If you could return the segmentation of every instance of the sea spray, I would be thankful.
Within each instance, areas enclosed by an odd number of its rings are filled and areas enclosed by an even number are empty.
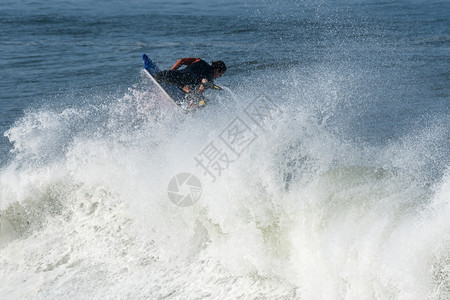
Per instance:
[[[442,150],[446,129],[437,130],[433,139],[414,139],[413,135],[404,137],[402,143],[391,142],[386,145],[368,145],[346,138],[345,128],[330,128],[337,124],[335,113],[349,108],[339,91],[352,92],[329,79],[317,84],[317,91],[307,90],[300,82],[290,91],[284,84],[272,90],[273,80],[262,76],[263,88],[237,90],[232,98],[228,92],[214,96],[208,107],[191,115],[184,116],[156,108],[152,101],[165,101],[154,96],[144,80],[129,89],[125,95],[81,108],[41,109],[27,112],[6,134],[14,145],[15,158],[1,172],[1,231],[0,274],[2,281],[1,293],[17,297],[57,298],[71,296],[99,297],[106,295],[117,297],[193,297],[232,298],[242,296],[243,291],[252,297],[290,298],[426,298],[445,299],[449,292],[448,282],[449,270],[448,176],[429,177],[426,166],[446,170],[445,161],[408,159],[429,146]],[[214,181],[197,166],[194,157],[211,142],[220,142],[220,136],[235,117],[240,117],[258,136]],[[178,207],[169,200],[166,187],[173,176],[184,171],[195,173],[202,182],[202,198],[192,207]],[[280,106],[282,113],[260,126],[245,118],[245,108],[262,93]],[[308,101],[325,94],[329,96],[326,108],[321,110],[318,102]],[[14,281],[31,282],[22,289],[15,289]],[[36,274],[46,274],[43,281],[36,281]]]

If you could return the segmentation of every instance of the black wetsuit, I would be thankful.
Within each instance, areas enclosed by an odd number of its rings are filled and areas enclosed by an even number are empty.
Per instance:
[[[203,60],[199,61],[191,64],[180,70],[168,70],[159,72],[154,75],[155,79],[160,82],[177,86],[180,89],[187,85],[191,87],[191,88],[195,86],[200,85],[203,78],[207,78],[208,82],[212,82],[213,80],[214,69],[206,62]]]

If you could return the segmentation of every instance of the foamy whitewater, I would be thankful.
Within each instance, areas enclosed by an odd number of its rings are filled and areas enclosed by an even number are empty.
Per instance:
[[[450,162],[449,5],[446,1],[420,0],[379,2],[374,0],[292,1],[69,0],[61,1],[4,0],[0,1],[0,281],[0,299],[366,299],[450,299]],[[148,54],[161,69],[168,69],[180,56],[226,61],[228,72],[215,82],[225,90],[205,92],[210,101],[204,109],[186,115],[171,105],[143,73],[142,53]],[[181,173],[191,173],[201,182],[201,190],[181,187],[180,193],[194,193],[196,204],[182,207],[171,202],[172,178]],[[262,119],[248,112],[261,103],[270,104]],[[198,161],[213,156],[217,159],[210,175]],[[244,125],[246,136],[237,138],[237,124]],[[225,143],[234,137],[236,149]]]
[[[164,101],[144,76],[121,97],[98,101],[84,108],[42,109],[28,111],[6,134],[14,146],[14,160],[1,170],[0,293],[10,298],[59,299],[63,298],[194,299],[448,299],[450,295],[450,203],[450,173],[434,180],[424,167],[433,159],[433,153],[427,152],[434,142],[448,139],[446,125],[423,129],[385,147],[363,146],[340,138],[328,129],[326,118],[342,100],[340,92],[328,78],[306,82],[292,74],[288,77],[295,85],[281,86],[275,93],[267,80],[266,89],[255,91],[247,89],[226,92],[214,97],[215,102],[205,109],[188,116],[155,104]],[[263,128],[251,125],[258,138],[214,182],[195,164],[194,157],[212,141],[218,143],[218,136],[235,117],[245,118],[244,109],[261,92],[275,101],[283,97],[278,117],[267,121]],[[167,184],[179,172],[194,172],[202,182],[202,197],[193,207],[178,207],[168,199]],[[319,120],[314,112],[320,108],[314,100],[318,93],[332,95]]]

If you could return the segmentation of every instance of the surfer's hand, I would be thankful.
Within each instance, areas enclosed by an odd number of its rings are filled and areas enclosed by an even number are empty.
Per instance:
[[[190,93],[190,89],[188,85],[185,85],[182,90],[186,92],[186,93]]]
[[[208,80],[205,78],[203,78],[201,82],[202,82],[199,87],[198,90],[199,93],[203,93],[203,92],[205,88],[204,84],[208,83]]]

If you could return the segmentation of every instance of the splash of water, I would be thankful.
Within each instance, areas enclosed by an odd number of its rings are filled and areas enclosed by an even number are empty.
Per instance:
[[[342,95],[345,88],[325,78],[305,92],[305,86],[299,82],[274,89],[262,78],[265,88],[257,91],[244,88],[216,95],[208,108],[187,116],[162,109],[157,103],[162,100],[143,83],[136,84],[122,97],[61,110],[42,109],[28,112],[6,134],[14,146],[14,159],[0,172],[0,262],[1,294],[16,297],[56,298],[63,297],[163,297],[196,298],[256,297],[283,298],[446,299],[450,292],[450,228],[449,215],[450,175],[444,160],[439,163],[445,176],[430,177],[426,167],[441,156],[416,159],[430,143],[442,141],[447,131],[425,130],[424,136],[434,133],[434,138],[415,140],[413,148],[409,146],[410,137],[385,146],[359,144],[343,138],[336,129],[330,130],[333,116],[348,108]],[[253,143],[233,159],[228,168],[214,181],[197,166],[194,159],[211,141],[227,151],[219,136],[236,117],[241,118],[258,135]],[[184,171],[194,172],[202,182],[202,197],[196,205],[186,208],[177,207],[167,198],[167,184],[174,175]],[[262,125],[252,124],[245,111],[261,91],[275,102],[282,112]],[[323,96],[327,104],[322,108],[314,98]]]

